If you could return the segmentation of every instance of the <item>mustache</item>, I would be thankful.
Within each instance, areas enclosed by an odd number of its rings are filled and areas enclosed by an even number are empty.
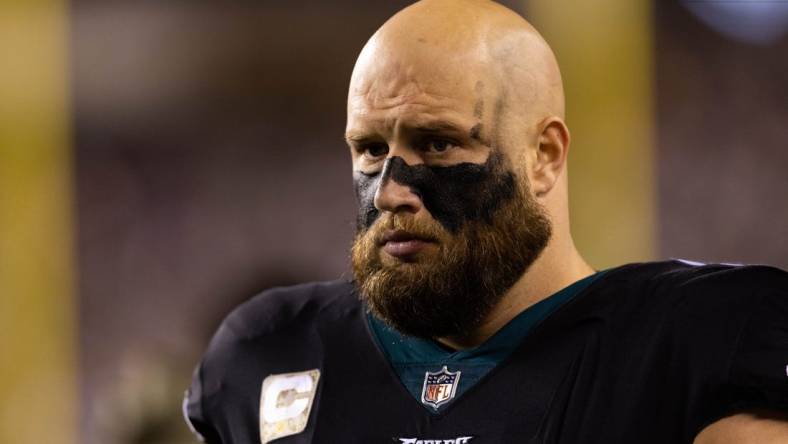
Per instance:
[[[379,245],[383,244],[393,237],[410,237],[432,242],[439,242],[446,239],[448,235],[447,231],[436,221],[432,220],[418,220],[413,217],[397,214],[387,213],[378,218],[371,227],[367,229],[365,236],[369,236],[371,241]]]

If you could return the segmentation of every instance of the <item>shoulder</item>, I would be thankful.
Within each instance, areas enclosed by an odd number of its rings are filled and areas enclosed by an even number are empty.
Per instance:
[[[745,295],[763,292],[785,292],[788,288],[788,273],[778,268],[764,265],[708,264],[683,260],[668,260],[670,261],[634,263],[608,270],[606,282],[613,287],[638,288],[644,290],[637,294],[644,295],[673,296],[684,298],[718,297],[722,295]]]
[[[301,284],[296,286],[272,288],[261,293],[235,308],[222,322],[210,342],[202,358],[200,366],[201,378],[205,383],[202,389],[203,395],[211,395],[234,381],[243,385],[248,373],[267,374],[282,372],[289,366],[316,366],[315,360],[323,354],[323,345],[319,330],[325,325],[332,327],[349,323],[354,319],[362,318],[358,315],[361,305],[355,295],[352,283],[345,281],[331,281]]]
[[[603,319],[617,331],[643,330],[649,334],[705,329],[711,331],[722,329],[730,330],[734,334],[750,319],[769,315],[768,310],[788,311],[788,273],[775,267],[756,265],[706,264],[679,260],[633,263],[607,270],[603,276],[591,285],[584,296],[576,303],[573,312],[581,318]]]
[[[332,281],[301,284],[296,286],[272,288],[261,293],[234,309],[223,321],[214,335],[203,357],[204,371],[224,374],[228,365],[257,365],[259,360],[284,363],[301,358],[305,355],[318,355],[322,347],[319,331],[323,325],[356,318],[361,305],[355,295],[352,283],[344,281]]]
[[[340,318],[357,309],[360,305],[351,282],[343,280],[305,283],[292,286],[272,288],[262,292],[237,307],[225,318],[220,327],[219,332],[225,331],[235,337],[249,339],[274,334],[284,328],[291,329],[295,325],[307,325],[328,318]]]
[[[252,411],[259,400],[260,379],[266,375],[320,367],[320,362],[323,352],[323,342],[319,330],[324,324],[330,327],[351,323],[345,321],[362,318],[358,314],[361,307],[352,283],[345,281],[309,283],[287,287],[272,288],[261,293],[235,308],[223,321],[214,335],[195,371],[184,402],[184,411],[190,424],[210,442],[219,442],[217,432],[228,423],[247,420],[243,415],[234,414],[228,419],[228,412]]]

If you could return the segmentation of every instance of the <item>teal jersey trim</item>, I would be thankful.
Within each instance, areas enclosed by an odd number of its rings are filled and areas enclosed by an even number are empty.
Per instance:
[[[376,341],[405,387],[421,403],[426,372],[439,372],[445,365],[450,372],[460,371],[460,376],[453,400],[459,397],[474,385],[512,352],[539,323],[586,288],[605,272],[601,271],[574,283],[533,305],[520,313],[484,343],[474,348],[462,350],[451,350],[430,339],[423,339],[403,335],[369,313],[367,319]],[[436,408],[423,404],[429,411],[436,412],[451,402],[449,401]]]

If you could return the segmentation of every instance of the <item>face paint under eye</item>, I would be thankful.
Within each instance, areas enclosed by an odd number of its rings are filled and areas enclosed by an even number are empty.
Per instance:
[[[358,204],[357,231],[360,232],[370,227],[378,217],[379,211],[374,205],[374,198],[380,182],[380,173],[367,174],[359,171],[354,171],[353,176],[355,193]]]
[[[369,228],[378,217],[379,211],[374,205],[375,192],[385,181],[390,180],[409,187],[412,192],[420,197],[426,209],[449,231],[456,232],[466,221],[483,221],[490,224],[496,210],[505,202],[514,197],[516,182],[512,172],[502,170],[502,155],[494,151],[484,164],[465,163],[444,167],[422,165],[407,165],[401,157],[394,157],[387,159],[381,172],[370,174],[355,172],[354,177],[356,194],[359,204],[358,227],[359,231]]]

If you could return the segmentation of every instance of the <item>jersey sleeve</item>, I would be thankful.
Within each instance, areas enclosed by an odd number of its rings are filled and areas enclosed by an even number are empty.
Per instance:
[[[216,431],[210,423],[203,410],[203,404],[202,400],[203,396],[202,381],[202,363],[193,371],[192,382],[189,388],[185,391],[183,402],[183,412],[184,418],[189,428],[199,441],[209,444],[222,444],[220,437]]]
[[[748,411],[761,410],[788,412],[788,273],[779,269],[765,268],[753,278],[752,284],[754,305],[747,321],[740,333],[731,359],[725,388],[726,410],[731,414]]]

